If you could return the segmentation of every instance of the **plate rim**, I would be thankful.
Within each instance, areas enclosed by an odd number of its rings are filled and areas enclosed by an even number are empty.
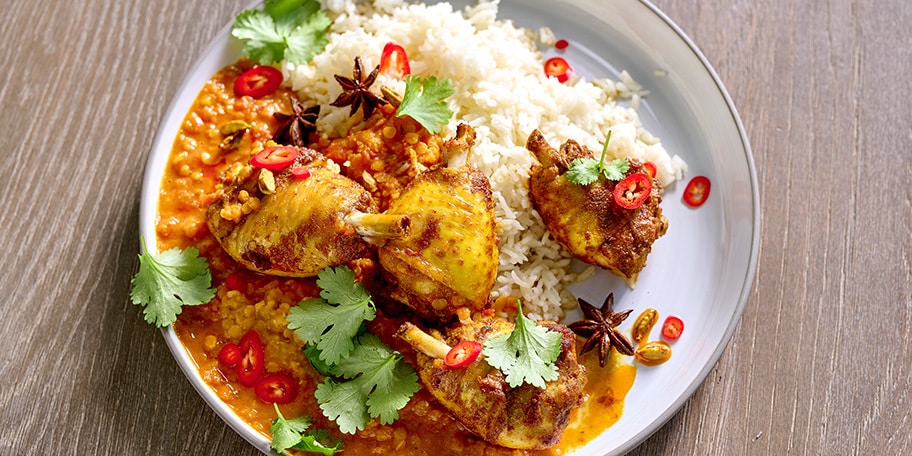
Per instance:
[[[147,207],[150,195],[159,193],[161,186],[161,177],[155,152],[168,143],[173,144],[175,137],[165,134],[165,123],[177,113],[182,120],[187,112],[180,112],[181,95],[212,55],[231,45],[229,39],[232,21],[218,29],[215,36],[198,56],[180,81],[160,119],[147,158],[144,171],[139,214],[140,222],[140,230],[139,253],[143,252],[142,247],[143,227],[154,226],[150,218],[154,219],[157,209],[158,198],[155,198],[154,210]],[[240,418],[229,405],[220,399],[212,388],[206,383],[186,349],[181,343],[172,325],[159,328],[168,348],[179,367],[196,392],[202,397],[207,406],[219,416],[232,430],[260,452],[268,455],[272,454],[269,440]],[[262,1],[254,0],[247,8],[259,5]],[[150,234],[157,236],[154,231]]]
[[[744,155],[744,159],[748,169],[751,198],[751,240],[748,266],[741,284],[741,291],[731,319],[719,343],[707,362],[685,389],[685,394],[681,395],[656,419],[638,432],[630,439],[616,448],[619,455],[630,451],[644,442],[666,424],[693,396],[706,380],[709,374],[715,367],[730,343],[735,330],[740,323],[755,280],[759,254],[761,222],[759,187],[752,150],[748,136],[738,111],[730,95],[721,78],[707,58],[693,40],[664,12],[648,0],[636,0],[648,9],[676,34],[690,50],[701,64],[725,102],[732,120],[736,126]]]

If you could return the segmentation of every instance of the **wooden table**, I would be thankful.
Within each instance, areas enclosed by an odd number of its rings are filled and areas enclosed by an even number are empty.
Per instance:
[[[806,2],[783,1],[686,2],[657,0],[657,4],[698,44],[720,75],[739,110],[752,144],[762,199],[762,243],[756,278],[743,318],[721,360],[686,406],[633,454],[774,454],[912,454],[912,186],[912,38],[912,3],[903,0]],[[161,116],[184,75],[207,44],[248,0],[195,1],[5,0],[0,21],[0,164],[0,262],[0,454],[221,455],[257,454],[212,412],[184,378],[157,330],[143,321],[139,308],[129,303],[130,280],[137,268],[139,194],[145,160]]]

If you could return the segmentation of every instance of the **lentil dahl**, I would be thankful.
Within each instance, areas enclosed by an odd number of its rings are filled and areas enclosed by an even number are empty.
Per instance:
[[[289,92],[282,89],[258,99],[233,95],[233,80],[253,65],[244,60],[220,70],[200,91],[176,137],[161,186],[157,230],[159,249],[196,247],[209,261],[217,296],[208,304],[184,309],[173,329],[198,367],[202,378],[233,411],[254,429],[267,436],[270,424],[276,416],[273,406],[259,400],[252,388],[241,387],[235,371],[219,363],[219,353],[226,344],[237,342],[248,330],[255,329],[262,338],[266,372],[287,374],[294,379],[300,392],[293,402],[279,406],[284,417],[311,416],[314,427],[328,429],[333,437],[342,439],[349,454],[462,454],[471,455],[562,454],[593,439],[620,417],[624,398],[635,376],[635,368],[619,361],[616,355],[610,368],[600,369],[592,353],[579,359],[588,367],[590,379],[586,387],[590,400],[575,413],[560,445],[548,450],[530,453],[491,446],[463,428],[424,388],[413,396],[393,425],[382,426],[372,420],[365,430],[353,435],[343,435],[322,414],[313,395],[316,386],[322,379],[302,354],[302,344],[287,326],[288,309],[305,298],[319,295],[314,280],[268,277],[245,270],[224,253],[206,226],[206,206],[214,200],[221,185],[219,177],[238,164],[246,163],[255,152],[263,148],[277,126],[274,113],[290,111]],[[341,172],[365,186],[384,210],[414,176],[440,161],[442,138],[428,133],[410,118],[393,116],[392,106],[379,106],[368,120],[341,138],[320,137],[312,146],[340,164]],[[415,352],[404,342],[391,336],[405,319],[398,305],[383,302],[377,317],[368,328],[413,363]],[[370,290],[376,279],[374,259],[367,257],[349,265]],[[218,147],[224,141],[223,126],[240,121],[247,123],[247,131],[233,148]]]

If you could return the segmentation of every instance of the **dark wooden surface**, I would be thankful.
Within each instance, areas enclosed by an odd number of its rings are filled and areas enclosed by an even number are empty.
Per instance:
[[[804,2],[784,1],[681,2],[657,0],[657,4],[696,42],[722,77],[741,115],[753,147],[762,201],[762,243],[756,278],[744,316],[721,360],[686,406],[633,454],[650,455],[735,454],[912,454],[912,197],[912,77],[911,3],[904,0]],[[139,309],[128,302],[129,282],[138,265],[138,205],[144,163],[160,118],[186,72],[214,36],[248,1],[192,2],[179,1],[3,0],[0,25],[0,291],[0,455],[48,454],[163,455],[255,455],[255,451],[218,419],[184,379],[157,330],[143,322]]]

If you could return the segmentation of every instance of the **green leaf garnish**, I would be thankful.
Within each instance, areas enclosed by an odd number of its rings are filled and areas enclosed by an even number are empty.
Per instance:
[[[311,420],[308,416],[303,416],[290,420],[286,420],[279,409],[277,404],[274,404],[277,416],[270,427],[269,431],[272,436],[271,448],[278,452],[282,452],[286,449],[291,448],[299,442],[303,433],[310,427]]]
[[[324,442],[328,441],[328,433],[323,429],[306,432],[311,423],[310,417],[304,416],[289,420],[284,417],[276,404],[274,405],[277,416],[270,427],[269,431],[272,436],[271,449],[282,455],[289,454],[284,450],[291,449],[322,454],[326,456],[331,456],[342,449],[342,442],[338,442],[333,446],[327,446]]]
[[[358,338],[356,345],[350,355],[331,367],[330,371],[333,375],[349,380],[340,382],[329,377],[316,388],[315,396],[325,416],[336,422],[342,432],[351,433],[364,429],[370,418],[378,418],[381,424],[389,424],[399,418],[398,410],[405,406],[413,394],[419,390],[418,378],[413,368],[403,360],[402,355],[388,347],[375,335],[368,333]]]
[[[139,255],[140,265],[139,269],[131,281],[132,288],[130,295],[133,304],[144,306],[144,317],[146,321],[159,327],[167,326],[175,321],[183,306],[192,306],[208,303],[215,295],[215,289],[211,287],[211,275],[206,258],[200,257],[197,249],[189,247],[183,251],[173,248],[159,254],[149,253],[144,238],[141,240],[144,253]]]
[[[608,163],[603,165],[602,173],[608,180],[617,181],[622,180],[630,167],[630,162],[626,159],[615,159]]]
[[[417,75],[408,75],[406,79],[406,88],[400,104],[396,112],[396,116],[410,116],[418,122],[429,132],[433,134],[439,133],[444,125],[448,123],[453,113],[444,99],[454,94],[455,90],[451,86],[450,80],[446,78],[438,78],[432,75],[425,79]]]
[[[510,387],[518,387],[524,382],[543,389],[546,381],[552,381],[558,379],[558,370],[555,363],[560,353],[561,345],[561,335],[538,325],[533,321],[524,316],[520,302],[518,302],[518,312],[514,329],[511,333],[497,336],[486,341],[482,353],[490,365],[501,370],[506,376],[506,380]]]
[[[349,355],[354,348],[354,339],[364,321],[374,320],[376,310],[369,294],[361,283],[355,281],[354,272],[346,266],[340,266],[334,269],[328,267],[319,273],[317,283],[321,288],[321,298],[314,298],[303,301],[297,306],[291,308],[287,317],[289,328],[293,330],[300,340],[309,345],[314,345],[319,351],[318,358],[329,364],[336,364],[343,358]]]
[[[587,185],[597,181],[600,175],[604,175],[605,179],[616,181],[623,179],[630,166],[629,161],[625,159],[616,159],[606,164],[604,162],[608,144],[611,137],[611,131],[609,131],[605,140],[600,158],[597,160],[593,158],[577,158],[572,161],[565,175],[568,180],[572,183],[580,185]]]
[[[296,65],[308,62],[325,47],[328,42],[326,31],[332,20],[322,11],[318,0],[266,0],[263,10],[257,9],[244,10],[236,17],[231,34],[243,41],[243,52],[253,60],[261,64],[270,65],[285,60]]]
[[[314,344],[304,346],[302,352],[311,364],[314,369],[320,374],[324,376],[332,375],[331,372],[332,365],[320,358],[322,351]],[[366,333],[367,329],[366,324],[362,322],[354,338],[356,338]]]
[[[307,345],[301,350],[310,363],[313,368],[321,375],[326,376],[330,374],[331,365],[320,358],[322,351],[313,344]]]
[[[331,447],[323,443],[329,440],[329,432],[323,429],[318,429],[306,434],[302,434],[300,442],[290,448],[295,450],[321,454],[325,456],[331,456],[342,451],[343,444],[341,440]]]
[[[365,322],[375,318],[375,309],[370,295],[361,283],[357,282],[353,271],[344,265],[334,268],[326,268],[319,273],[317,283],[321,287],[320,298],[307,300],[289,310],[288,326],[307,346],[303,351],[312,364],[326,379],[318,386],[314,396],[325,416],[337,423],[343,433],[353,433],[364,428],[370,418],[378,418],[382,424],[390,424],[399,417],[398,412],[419,388],[417,374],[399,353],[387,346],[376,336],[366,332]]]

